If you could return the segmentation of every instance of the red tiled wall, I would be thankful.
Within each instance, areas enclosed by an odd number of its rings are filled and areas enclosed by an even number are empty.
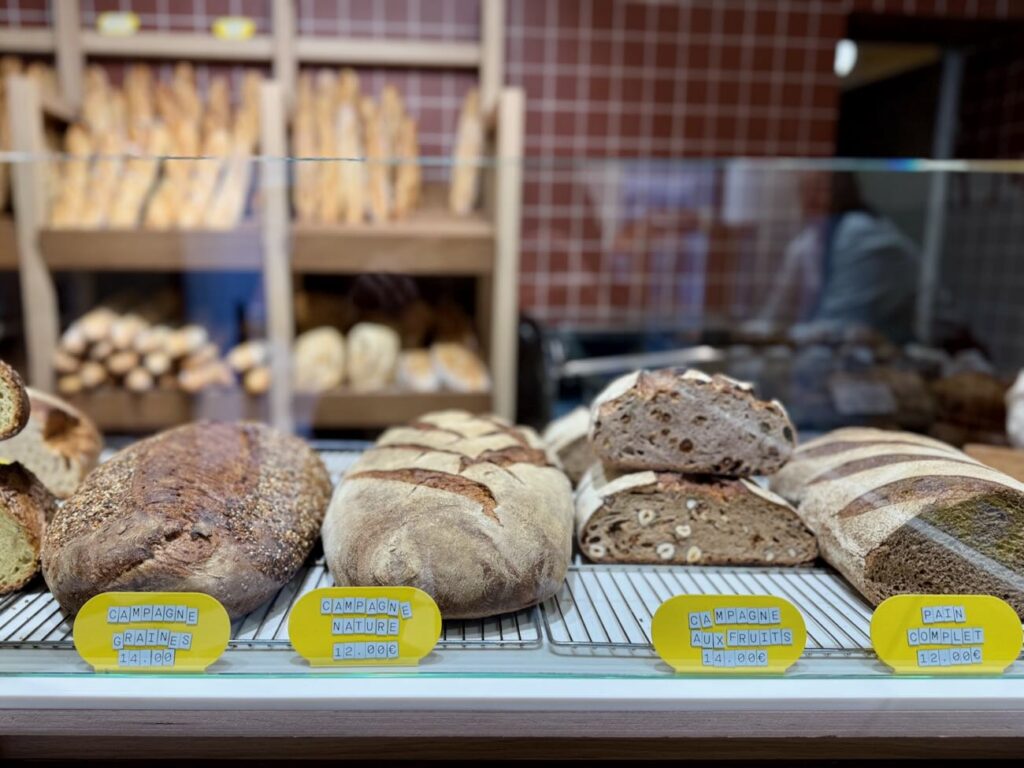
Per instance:
[[[656,210],[610,229],[587,185],[601,165],[570,162],[570,158],[832,155],[839,88],[832,73],[834,50],[850,12],[977,17],[1024,15],[1024,2],[1001,0],[681,0],[670,2],[615,0],[507,0],[506,81],[526,88],[526,152],[529,157],[559,158],[560,163],[529,163],[525,171],[521,292],[522,308],[549,322],[612,324],[659,322],[747,312],[754,287],[769,280],[775,263],[768,257],[743,262],[735,242],[714,224],[701,226]],[[299,32],[309,34],[470,41],[479,36],[478,0],[297,0]],[[451,72],[400,72],[376,70],[363,75],[371,92],[386,79],[396,79],[421,122],[424,154],[449,153],[458,105],[473,80],[471,74]],[[84,0],[83,23],[92,26],[99,11],[135,9],[146,29],[203,31],[217,14],[244,14],[254,17],[263,32],[270,27],[271,0]],[[0,25],[39,25],[49,21],[45,0],[9,0],[0,4]],[[720,192],[714,189],[696,207],[710,213]]]

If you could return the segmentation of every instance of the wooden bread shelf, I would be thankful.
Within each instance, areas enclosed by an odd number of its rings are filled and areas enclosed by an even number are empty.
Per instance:
[[[106,388],[66,398],[74,405],[92,418],[102,431],[110,433],[145,433],[200,419],[231,420],[244,419],[267,420],[268,408],[266,398],[249,396],[240,389],[211,390],[192,395],[177,391],[155,391],[137,394],[120,389]],[[350,429],[385,427],[411,420],[430,411],[455,408],[478,412],[491,411],[491,393],[459,393],[455,392],[419,393],[398,390],[364,393],[339,391],[318,395],[296,395],[293,400],[294,422],[297,428]]]
[[[372,272],[393,272],[407,274],[459,275],[488,275],[494,271],[494,229],[492,224],[481,216],[457,217],[446,212],[425,210],[416,212],[407,219],[385,224],[327,225],[294,225],[292,237],[292,263],[294,271],[301,273],[344,274]]]
[[[256,226],[246,224],[231,230],[177,230],[169,231],[138,229],[43,229],[40,233],[40,249],[46,265],[55,270],[126,271],[259,271],[262,266],[260,232]]]
[[[428,412],[447,409],[462,409],[477,413],[490,411],[493,405],[490,392],[476,393],[442,392],[434,393],[420,393],[398,390],[390,390],[367,393],[358,393],[347,391],[330,392],[317,396],[296,395],[294,399],[294,413],[296,426],[310,425],[317,428],[378,428],[408,422]]]

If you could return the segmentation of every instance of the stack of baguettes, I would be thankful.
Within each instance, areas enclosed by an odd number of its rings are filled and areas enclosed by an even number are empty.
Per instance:
[[[750,476],[774,472],[787,462],[795,443],[794,429],[781,403],[756,399],[751,386],[721,375],[709,376],[694,369],[681,373],[670,369],[634,372],[611,383],[591,405],[587,439],[597,461],[584,474],[576,490],[576,533],[581,552],[595,562],[767,565],[798,565],[813,561],[818,554],[814,537],[785,500],[760,487]],[[577,450],[561,431],[556,428],[563,451]]]
[[[66,158],[59,164],[49,220],[50,226],[68,228],[134,227],[141,224],[154,229],[183,228],[231,228],[243,218],[252,174],[251,158],[257,145],[259,128],[259,89],[263,76],[251,69],[244,74],[238,106],[232,108],[229,82],[223,75],[211,78],[204,103],[199,95],[194,70],[189,63],[178,63],[169,82],[157,82],[150,67],[141,64],[128,67],[121,89],[110,84],[105,70],[95,65],[86,70],[81,121],[70,127],[64,137]],[[205,159],[160,160],[164,156]]]
[[[352,69],[345,69],[338,75],[327,69],[314,75],[306,70],[299,77],[292,137],[292,155],[304,159],[297,164],[292,198],[298,220],[307,223],[343,223],[382,222],[403,218],[418,204],[422,184],[420,168],[418,164],[419,150],[416,122],[406,111],[402,98],[394,86],[386,84],[377,101],[362,92],[358,76]]]
[[[34,82],[41,94],[45,97],[55,98],[58,91],[56,76],[53,68],[41,62],[24,63],[18,56],[2,56],[0,60],[0,151],[11,151],[12,147],[6,87],[8,76],[23,75]],[[0,161],[0,210],[6,208],[10,190],[10,180],[9,163]]]
[[[865,428],[844,428],[801,445],[790,462],[772,478],[772,488],[797,506],[798,512],[816,534],[823,558],[836,568],[873,604],[899,593],[950,593],[993,594],[1006,600],[1024,617],[1024,484],[935,439],[914,434]]]
[[[118,313],[108,307],[98,307],[85,314],[66,329],[58,344],[53,363],[58,376],[57,388],[60,393],[68,396],[104,387],[119,387],[135,393],[144,393],[155,389],[178,390],[191,394],[214,388],[230,388],[239,383],[252,395],[263,395],[270,387],[269,352],[266,342],[255,340],[239,344],[224,356],[205,328],[194,324],[175,327],[159,322],[153,322],[136,312]]]

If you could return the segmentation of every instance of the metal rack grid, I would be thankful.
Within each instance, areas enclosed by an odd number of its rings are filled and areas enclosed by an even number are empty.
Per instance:
[[[19,648],[70,650],[73,646],[71,624],[66,621],[57,603],[44,584],[38,582],[33,587],[0,600],[0,649]],[[287,629],[291,608],[301,596],[316,588],[331,586],[334,582],[321,560],[298,574],[264,606],[233,623],[229,648],[252,650],[281,650],[290,648]],[[536,608],[480,620],[444,621],[438,649],[528,649],[541,647],[541,639]]]
[[[739,567],[573,565],[560,591],[543,604],[541,612],[547,637],[555,652],[615,655],[622,652],[635,656],[654,656],[650,633],[651,620],[659,605],[671,596],[681,594],[736,594],[775,595],[789,599],[803,614],[807,628],[806,657],[867,657],[873,655],[869,634],[871,609],[842,579],[830,571],[817,568],[761,568]]]

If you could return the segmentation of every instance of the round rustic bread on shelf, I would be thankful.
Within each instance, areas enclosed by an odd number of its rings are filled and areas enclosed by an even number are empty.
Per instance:
[[[261,424],[199,422],[170,430],[130,445],[96,469],[57,513],[46,531],[42,555],[43,574],[62,609],[73,615],[90,597],[105,591],[199,591],[217,598],[232,617],[242,616],[266,601],[293,577],[313,548],[331,491],[330,478],[319,456],[303,441]]]

